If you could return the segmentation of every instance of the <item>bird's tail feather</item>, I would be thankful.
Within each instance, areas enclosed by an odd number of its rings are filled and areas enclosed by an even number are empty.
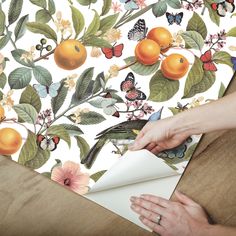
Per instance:
[[[89,169],[91,168],[96,159],[102,148],[106,142],[106,140],[104,139],[100,139],[90,150],[89,152],[83,160],[81,160],[81,164],[85,164],[85,166]]]

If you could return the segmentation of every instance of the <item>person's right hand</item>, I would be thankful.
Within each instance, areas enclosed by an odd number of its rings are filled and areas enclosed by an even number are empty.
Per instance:
[[[148,122],[140,132],[137,137],[134,143],[133,144],[129,146],[129,150],[136,151],[134,150],[139,150],[145,148],[155,154],[157,154],[162,151],[176,147],[184,142],[189,136],[189,135],[185,130],[176,132],[175,127],[175,121],[174,117],[170,117],[162,120]]]

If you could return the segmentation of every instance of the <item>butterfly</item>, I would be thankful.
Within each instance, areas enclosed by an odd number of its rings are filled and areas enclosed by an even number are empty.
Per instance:
[[[236,57],[232,57],[231,60],[233,64],[233,68],[236,72]]]
[[[126,96],[125,96],[127,100],[131,101],[140,100],[144,100],[146,99],[146,95],[141,91],[134,86],[136,86],[135,81],[134,73],[130,72],[125,79],[121,84],[120,87],[121,91],[122,91],[126,92]]]
[[[180,25],[182,21],[183,17],[183,12],[178,13],[174,14],[172,12],[172,14],[167,12],[166,15],[167,20],[169,24],[169,25],[173,25],[175,23],[178,25]]]
[[[139,8],[139,7],[135,0],[120,0],[120,2],[125,4],[125,10],[129,11],[132,10],[138,10]]]
[[[121,44],[114,46],[111,48],[103,48],[101,49],[107,59],[110,59],[114,57],[114,56],[116,57],[120,57],[122,54],[124,48],[124,44]]]
[[[146,26],[145,20],[143,19],[139,19],[135,24],[133,28],[128,32],[128,38],[129,40],[140,41],[146,38],[146,36],[148,29]]]
[[[58,94],[58,89],[60,88],[61,84],[60,82],[56,82],[58,83],[53,83],[49,86],[47,86],[39,84],[34,84],[33,86],[41,98],[46,98],[48,94],[49,95],[52,97],[52,98],[57,96]]]
[[[211,50],[207,50],[200,58],[203,63],[203,66],[204,70],[209,71],[217,71],[217,68],[215,64],[213,63],[212,59],[212,55]]]
[[[183,105],[179,102],[177,102],[177,107],[174,108],[180,111],[184,111],[189,109],[188,108],[187,106],[190,104],[188,103],[184,105]]]
[[[51,138],[47,137],[43,135],[39,134],[37,137],[37,142],[39,146],[42,150],[46,150],[53,151],[57,148],[58,142],[59,144],[60,138],[56,136],[55,136]]]
[[[217,12],[218,15],[222,17],[226,16],[227,11],[229,13],[230,13],[234,12],[235,8],[234,0],[225,0],[225,1],[218,3],[212,3],[211,6],[213,10]]]

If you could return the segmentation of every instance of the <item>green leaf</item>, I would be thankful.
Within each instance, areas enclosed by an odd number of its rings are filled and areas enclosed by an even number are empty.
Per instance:
[[[8,20],[10,26],[12,24],[17,20],[21,13],[23,4],[23,0],[11,0],[11,2],[9,7],[8,16]]]
[[[4,72],[3,71],[0,75],[0,88],[3,89],[4,89],[5,86],[7,81],[7,78]]]
[[[124,101],[120,96],[115,93],[111,93],[112,97],[112,98],[116,100],[116,103],[124,103]]]
[[[51,74],[46,68],[39,66],[35,66],[33,69],[33,73],[36,80],[42,85],[46,86],[50,86],[52,82],[52,78]]]
[[[59,138],[63,140],[67,143],[70,148],[71,144],[71,141],[68,131],[61,125],[53,125],[55,126],[50,126],[47,130],[47,135],[52,136],[58,136]]]
[[[198,32],[194,31],[188,31],[181,33],[181,35],[183,38],[186,44],[186,48],[190,48],[200,50],[203,48],[204,44],[204,40],[202,36]]]
[[[8,81],[9,85],[11,89],[21,89],[26,87],[30,83],[32,76],[31,69],[23,67],[16,69],[9,74]]]
[[[160,70],[155,73],[155,74],[151,79],[149,86],[150,88],[150,95],[148,99],[148,100],[156,102],[161,102],[166,101],[173,97],[177,92],[179,89],[179,81],[170,80],[164,77],[164,76]]]
[[[96,0],[77,0],[77,3],[78,1],[81,5],[86,6],[90,6],[92,3],[96,3],[98,1]]]
[[[218,64],[225,64],[231,67],[232,68],[233,68],[233,64],[231,60],[231,56],[228,52],[222,51],[217,51],[219,52],[215,52],[213,56],[213,61]]]
[[[36,110],[32,105],[28,104],[19,104],[14,106],[13,107],[13,108],[17,114],[19,119],[23,120],[23,121],[31,124],[35,124],[36,122],[37,116],[38,114]]]
[[[25,90],[22,92],[19,103],[22,104],[29,104],[33,106],[36,110],[39,113],[41,109],[41,105],[42,106],[40,98],[37,92],[36,91],[33,87],[29,85],[30,86],[27,86]]]
[[[90,46],[102,48],[107,47],[107,48],[111,48],[112,46],[109,42],[101,38],[94,36],[89,38],[84,40],[84,45],[86,46]]]
[[[27,24],[26,22],[27,29],[33,33],[40,34],[44,35],[46,38],[51,39],[56,43],[57,41],[57,36],[55,32],[49,25],[37,22],[28,22]]]
[[[192,87],[200,82],[203,78],[204,73],[202,64],[203,64],[201,60],[197,57],[195,55],[195,60],[193,65],[190,71],[186,80],[184,92],[184,97],[188,96],[188,95],[190,92]]]
[[[207,28],[205,23],[201,17],[195,12],[194,11],[192,18],[189,20],[186,31],[195,31],[199,33],[200,35],[201,33],[202,38],[205,39],[206,39],[207,33]]]
[[[104,104],[107,104],[107,106],[115,105],[116,101],[117,103],[116,99],[111,98],[107,98],[99,97],[99,98],[91,100],[90,102],[89,100],[89,104],[97,108],[104,108]]]
[[[75,37],[76,38],[77,38],[79,34],[80,34],[83,29],[85,25],[84,17],[82,13],[76,8],[72,6],[69,7],[71,7],[72,15],[73,26],[76,34]]]
[[[202,93],[206,91],[210,88],[213,87],[211,86],[215,83],[216,75],[215,77],[215,72],[209,71],[204,71],[203,77],[201,81],[198,83],[192,86],[188,94],[183,97],[186,98],[190,98],[194,96],[199,93]]]
[[[89,88],[89,85],[93,77],[94,69],[93,67],[85,70],[81,75],[77,81],[76,86],[76,90],[74,96],[76,100],[80,100],[84,98]]]
[[[111,8],[112,0],[103,0],[103,4],[101,16],[105,15],[109,12]]]
[[[68,89],[70,88],[66,87],[65,86],[65,82],[64,84],[65,79],[64,78],[61,82],[60,88],[56,91],[58,92],[57,96],[51,99],[51,104],[54,115],[57,113],[64,103],[66,99],[68,93]]]
[[[173,113],[171,114],[175,115],[181,112],[180,110],[174,107],[170,107],[168,109]]]
[[[42,8],[46,8],[47,6],[46,0],[30,0],[31,3],[38,6]]]
[[[184,156],[184,160],[190,160],[190,159],[194,153],[196,148],[198,144],[199,143],[196,143],[194,144],[189,147],[188,148],[186,151],[185,155]]]
[[[83,132],[78,126],[77,126],[69,124],[61,124],[68,132],[71,136],[78,136],[84,133]]]
[[[160,1],[159,1],[156,3],[155,4],[152,9],[152,11],[155,17],[159,17],[164,15],[166,13],[167,9],[167,5],[166,1],[162,0]]]
[[[23,165],[28,161],[32,159],[33,159],[36,154],[38,150],[38,146],[36,142],[36,135],[29,130],[28,131],[28,135],[26,141],[23,146],[21,150],[19,155],[18,162],[19,163]]]
[[[54,0],[48,0],[48,10],[52,16],[54,13],[55,15],[56,9],[55,5]]]
[[[92,35],[96,34],[100,26],[100,18],[97,12],[95,11],[97,10],[93,10],[94,12],[94,17],[92,21],[88,27],[88,28],[85,33],[84,38],[89,37],[91,35]]]
[[[218,27],[220,24],[220,17],[217,13],[217,11],[213,10],[211,6],[212,3],[215,3],[214,0],[204,0],[204,2],[205,8],[206,6],[209,12],[209,15],[213,23],[214,22]]]
[[[12,51],[11,52],[11,53],[14,59],[19,63],[25,66],[30,67],[34,67],[34,62],[29,60],[28,59],[26,63],[25,60],[21,59],[22,55],[27,53],[27,51],[21,49],[17,49]]]
[[[154,73],[158,70],[160,65],[160,61],[158,61],[153,65],[144,65],[138,62],[137,62],[133,65],[129,67],[131,70],[140,75],[150,75]],[[136,61],[136,58],[134,57],[129,57],[123,60],[127,63],[125,64],[129,64]]]
[[[56,159],[55,158],[56,164],[53,165],[51,169],[51,173],[52,172],[54,168],[58,167],[62,167],[62,162],[60,161],[62,160]]]
[[[36,22],[45,23],[47,23],[51,20],[51,16],[48,10],[42,9],[38,10],[36,13],[36,17],[35,15]]]
[[[34,169],[39,169],[41,167],[49,160],[50,156],[50,151],[48,150],[42,150],[42,149],[38,147],[38,149],[34,157],[30,160],[26,162],[25,163],[24,165],[29,168]]]
[[[180,0],[168,0],[166,1],[168,5],[172,8],[176,9],[180,9],[182,6]]]
[[[103,17],[105,18],[101,19],[100,24],[99,31],[102,31],[104,33],[106,32],[113,27],[116,22],[117,19],[119,15],[119,13],[115,13],[117,14],[106,16],[108,17]]]
[[[90,176],[90,178],[96,182],[101,178],[103,174],[106,174],[104,173],[108,170],[102,170],[104,171],[100,171],[95,173]]]
[[[220,91],[219,89],[218,98],[219,98],[223,97],[224,93],[225,93],[226,89],[223,83],[221,81]]]
[[[81,113],[80,118],[81,116],[81,120],[80,124],[83,125],[89,125],[98,124],[104,121],[105,120],[106,120],[102,115],[96,112],[90,111],[91,112]]]
[[[5,30],[5,14],[0,8],[0,35],[3,35]]]
[[[228,31],[226,35],[226,36],[231,37],[236,37],[236,27],[234,27]]]
[[[77,144],[80,150],[80,160],[84,159],[84,158],[88,153],[90,151],[90,147],[86,140],[80,136],[76,136],[75,138],[77,142]]]
[[[95,80],[93,87],[92,93],[95,94],[99,92],[103,87],[102,84],[104,83],[105,77],[104,72],[102,72],[98,74]]]
[[[9,34],[3,36],[2,38],[1,36],[0,43],[0,50],[6,46],[9,41],[12,34],[12,32],[7,33]]]
[[[15,41],[19,40],[25,33],[26,29],[26,23],[28,22],[29,16],[30,15],[26,15],[22,17],[21,17],[17,23],[17,24],[14,31],[15,39]]]

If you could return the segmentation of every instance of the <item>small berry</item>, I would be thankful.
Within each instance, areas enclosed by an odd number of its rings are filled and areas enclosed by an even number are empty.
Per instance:
[[[46,44],[47,42],[47,40],[43,38],[40,40],[40,41],[42,45]]]
[[[50,45],[49,44],[46,48],[47,51],[51,51],[52,50],[52,46]]]
[[[38,44],[37,46],[36,44],[36,50],[41,50],[42,49],[42,45]]]

